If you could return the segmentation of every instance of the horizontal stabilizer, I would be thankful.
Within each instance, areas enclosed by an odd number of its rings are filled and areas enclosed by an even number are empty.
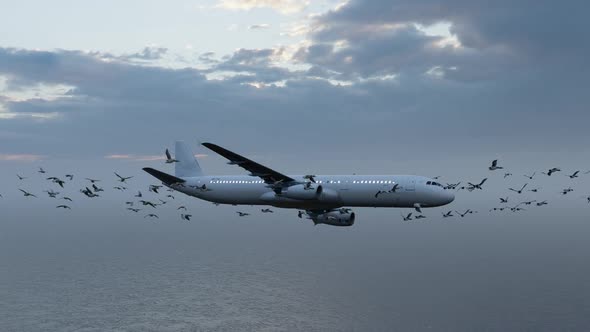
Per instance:
[[[182,179],[166,173],[162,172],[152,168],[147,167],[142,169],[145,171],[156,178],[160,180],[167,185],[170,185],[176,183],[183,183],[186,181]]]

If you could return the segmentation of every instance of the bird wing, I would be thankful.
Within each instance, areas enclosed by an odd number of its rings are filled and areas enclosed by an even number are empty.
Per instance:
[[[487,178],[484,178],[479,185],[480,186],[484,184],[487,180]]]
[[[271,184],[280,181],[286,183],[295,181],[294,179],[251,160],[233,152],[212,143],[203,143],[202,145],[217,153],[227,159],[232,163],[250,172],[252,176],[256,176],[261,178],[267,183]]]
[[[493,160],[492,163],[492,167],[496,167],[497,165],[498,160]]]
[[[171,155],[168,149],[166,149],[165,153],[168,160],[172,159],[171,156]]]

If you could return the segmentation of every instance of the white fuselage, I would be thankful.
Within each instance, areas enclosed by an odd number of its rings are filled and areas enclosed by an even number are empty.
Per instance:
[[[316,187],[321,186],[323,190],[322,194],[313,199],[298,199],[288,198],[282,194],[278,194],[267,184],[259,178],[250,176],[205,176],[182,178],[186,181],[182,186],[170,185],[170,187],[191,196],[216,203],[238,205],[268,205],[277,207],[310,210],[327,210],[342,207],[414,207],[418,205],[425,208],[446,205],[454,200],[454,194],[444,188],[434,180],[422,176],[402,175],[315,175]],[[307,181],[301,176],[289,176],[303,184]],[[397,184],[396,190],[391,189]]]

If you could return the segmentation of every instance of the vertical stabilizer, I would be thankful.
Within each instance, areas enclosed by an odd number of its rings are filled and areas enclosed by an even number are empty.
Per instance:
[[[185,177],[195,177],[202,176],[203,173],[194,155],[191,150],[188,146],[184,141],[176,141],[175,146],[175,159],[179,161],[175,163],[175,176],[180,178]]]

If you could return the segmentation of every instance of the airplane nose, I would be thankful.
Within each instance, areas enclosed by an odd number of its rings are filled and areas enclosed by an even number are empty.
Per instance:
[[[445,204],[448,204],[454,201],[455,197],[454,193],[451,192],[447,190],[446,193],[446,200]]]

